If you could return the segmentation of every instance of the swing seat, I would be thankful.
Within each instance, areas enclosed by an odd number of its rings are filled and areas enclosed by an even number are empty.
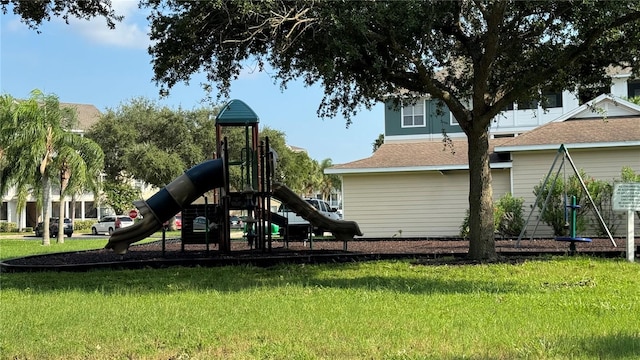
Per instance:
[[[559,237],[555,238],[556,241],[560,241],[577,242],[592,242],[592,239],[590,238],[578,237]]]
[[[575,255],[577,251],[576,246],[576,242],[590,242],[593,240],[589,238],[579,237],[558,237],[554,240],[559,241],[563,241],[570,242],[569,249],[569,254],[573,256],[574,255]]]

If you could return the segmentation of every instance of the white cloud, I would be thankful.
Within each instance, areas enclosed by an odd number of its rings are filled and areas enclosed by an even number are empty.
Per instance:
[[[12,32],[16,32],[21,31],[27,29],[27,26],[23,23],[21,22],[19,17],[15,16],[10,19],[6,25],[6,30]]]
[[[149,29],[146,18],[147,14],[138,8],[138,0],[112,0],[112,4],[115,14],[125,16],[121,22],[117,22],[115,29],[109,29],[104,18],[100,17],[94,18],[90,20],[83,20],[71,17],[69,20],[69,24],[65,24],[63,19],[58,17],[52,17],[51,21],[51,25],[62,28],[68,31],[78,34],[83,37],[96,44],[110,46],[138,49],[147,49],[151,42],[148,35]],[[19,17],[12,14],[7,16],[9,20],[3,23],[3,31],[14,32],[33,31],[26,26]],[[49,31],[48,25],[45,21],[40,28],[45,33]]]
[[[126,15],[136,11],[138,8],[138,1],[136,0],[112,0],[112,6],[118,15],[119,14]]]
[[[95,20],[91,21],[86,21],[77,24],[81,34],[91,40],[99,44],[109,45],[113,45],[118,47],[146,49],[150,43],[146,30],[142,30],[139,24],[123,22],[116,24],[116,29],[109,29],[105,24],[101,24]]]
[[[69,27],[95,43],[120,47],[146,49],[150,44],[148,33],[148,27],[146,23],[146,14],[137,8],[137,1],[133,0],[113,0],[112,5],[116,14],[124,16],[123,21],[116,23],[115,29],[109,29],[106,24],[104,18],[96,18],[86,21],[87,20],[70,19]]]

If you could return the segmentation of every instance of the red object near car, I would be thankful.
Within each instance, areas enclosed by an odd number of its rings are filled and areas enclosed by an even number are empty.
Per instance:
[[[182,225],[182,221],[181,214],[177,214],[175,218],[175,225],[177,230],[181,230]]]

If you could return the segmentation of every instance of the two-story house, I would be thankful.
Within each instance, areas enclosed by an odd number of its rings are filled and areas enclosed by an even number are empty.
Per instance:
[[[385,126],[384,143],[371,157],[332,167],[325,172],[342,176],[343,208],[345,219],[357,221],[365,237],[458,237],[468,204],[469,181],[466,137],[450,112],[439,101],[424,98],[416,103],[397,109],[387,106],[384,115]],[[629,72],[611,73],[613,82],[609,94],[599,96],[587,102],[581,102],[578,95],[568,92],[546,94],[548,99],[547,108],[543,109],[539,104],[514,104],[495,118],[489,130],[493,192],[495,200],[508,193],[525,199],[524,212],[527,213],[534,201],[533,186],[539,183],[549,171],[561,143],[569,150],[577,166],[596,178],[609,181],[620,177],[621,167],[628,166],[640,173],[640,107],[623,99],[640,96],[640,80],[633,80]],[[550,230],[542,225],[537,234],[541,236],[549,235]],[[446,146],[442,140],[444,132],[453,140]]]

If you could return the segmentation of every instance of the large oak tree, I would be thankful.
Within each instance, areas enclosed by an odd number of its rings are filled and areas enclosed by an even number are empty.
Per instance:
[[[640,3],[630,1],[408,1],[253,1],[247,0],[203,1],[145,0],[140,3],[151,10],[151,49],[155,79],[167,91],[180,81],[188,82],[193,74],[203,72],[224,96],[247,60],[275,69],[274,78],[284,86],[291,80],[301,78],[307,84],[321,84],[326,92],[317,112],[322,116],[344,115],[348,119],[362,106],[369,107],[391,95],[420,96],[427,95],[443,101],[452,112],[468,138],[470,225],[470,256],[477,259],[489,259],[496,256],[493,237],[492,192],[488,148],[488,129],[492,119],[511,103],[518,101],[542,100],[542,91],[584,88],[600,88],[609,84],[605,69],[613,65],[632,66],[637,75],[640,65]],[[85,14],[110,16],[108,12],[89,8]],[[11,0],[23,6],[26,1]]]
[[[368,106],[393,94],[429,95],[444,102],[453,113],[468,138],[470,231],[470,257],[477,259],[495,258],[492,193],[488,146],[488,129],[493,118],[514,101],[542,100],[543,91],[596,87],[609,83],[606,67],[619,65],[640,67],[638,59],[640,44],[640,5],[636,2],[621,1],[595,2],[548,1],[541,2],[501,1],[404,1],[400,2],[300,1],[258,1],[188,2],[149,0],[144,3],[152,8],[151,49],[156,81],[167,89],[199,72],[205,72],[210,81],[216,83],[221,94],[225,94],[247,60],[276,69],[275,76],[285,86],[288,81],[301,77],[309,85],[319,83],[325,88],[325,96],[319,107],[319,115],[331,116],[341,113],[348,118],[362,105]]]

